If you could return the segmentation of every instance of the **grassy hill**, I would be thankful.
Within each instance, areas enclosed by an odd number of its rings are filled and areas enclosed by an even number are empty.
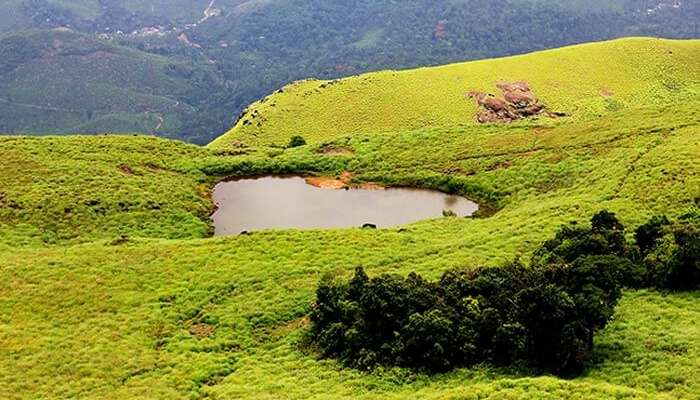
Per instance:
[[[700,54],[697,41],[674,41],[644,38],[637,38],[589,44],[506,58],[403,71],[383,71],[332,81],[307,80],[294,83],[252,105],[232,130],[212,143],[212,147],[225,147],[233,141],[251,145],[285,144],[291,136],[301,135],[314,143],[352,134],[413,129],[438,126],[455,128],[476,124],[477,103],[466,95],[475,90],[498,94],[497,83],[526,80],[536,96],[553,111],[566,113],[565,121],[585,121],[625,109],[645,105],[671,103],[684,104],[696,100],[700,89]],[[544,125],[556,122],[543,120]]]
[[[173,137],[182,137],[195,141],[211,134],[196,130],[190,131],[193,121],[200,121],[200,105],[195,101],[221,84],[220,78],[211,66],[156,55],[120,46],[69,30],[38,30],[6,34],[0,34],[0,54],[8,55],[0,61],[0,130],[7,133],[128,132],[140,132]]]
[[[572,379],[532,375],[529,371],[484,365],[432,377],[397,368],[366,373],[347,369],[300,347],[318,278],[327,271],[350,274],[356,265],[364,265],[369,274],[418,272],[433,278],[454,266],[490,265],[528,254],[565,222],[585,220],[603,207],[616,212],[630,229],[657,213],[676,214],[700,205],[700,112],[690,55],[700,51],[698,42],[633,41],[637,62],[653,66],[669,46],[684,64],[665,64],[681,87],[676,95],[652,90],[663,86],[654,70],[643,78],[628,78],[629,93],[602,75],[593,81],[607,83],[623,105],[597,114],[592,96],[567,109],[570,118],[529,120],[510,124],[475,124],[473,106],[464,123],[348,132],[305,133],[311,144],[289,150],[267,146],[272,143],[284,143],[292,129],[275,119],[280,138],[265,129],[246,147],[227,145],[201,147],[149,137],[2,137],[0,147],[5,172],[0,180],[0,300],[0,398],[143,398],[356,399],[445,398],[696,399],[700,394],[700,342],[700,293],[626,292],[611,324],[597,336],[594,358],[582,376]],[[497,213],[483,218],[444,218],[408,225],[405,229],[304,231],[270,231],[229,238],[207,238],[208,189],[219,177],[279,173],[338,175],[347,170],[358,181],[437,188],[469,196]],[[548,105],[566,106],[571,94],[537,88],[544,72],[521,70],[516,78],[529,80]],[[565,88],[576,83],[568,70],[549,65],[553,52],[522,57],[547,72]],[[433,74],[436,91],[442,90],[439,70],[449,74],[454,66],[412,72]],[[596,71],[598,58],[576,63],[582,71]],[[513,59],[488,62],[489,67],[503,72]],[[362,103],[363,92],[345,96],[351,107]],[[325,115],[318,110],[299,108],[299,116]],[[486,89],[495,83],[461,77]],[[618,76],[613,68],[599,71]]]

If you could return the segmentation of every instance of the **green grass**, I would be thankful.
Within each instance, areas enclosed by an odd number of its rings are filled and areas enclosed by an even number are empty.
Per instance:
[[[120,235],[137,235],[170,238],[203,237],[209,233],[209,225],[206,221],[212,206],[206,197],[208,191],[207,178],[199,172],[187,170],[188,159],[194,159],[206,152],[199,147],[146,137],[101,136],[95,137],[0,138],[4,172],[0,177],[0,231],[30,232],[29,243],[40,241],[48,243],[92,240],[96,238],[113,238]],[[24,240],[12,235],[1,235],[0,243],[18,243]]]
[[[247,113],[232,130],[212,143],[212,147],[224,148],[238,141],[251,146],[286,143],[291,136],[300,135],[311,141],[321,141],[352,134],[416,129],[424,127],[456,127],[475,124],[476,103],[465,95],[474,90],[499,93],[495,86],[499,81],[527,80],[534,92],[551,110],[568,113],[568,120],[585,121],[609,114],[620,108],[631,108],[643,105],[696,101],[700,92],[700,41],[676,41],[642,38],[633,38],[581,45],[520,56],[404,71],[386,71],[367,74],[331,82],[311,80],[294,83],[284,88],[282,93],[276,93],[252,105]],[[611,97],[604,96],[605,91],[611,93]]]
[[[397,370],[367,374],[345,369],[332,361],[321,361],[300,351],[296,343],[302,333],[297,319],[308,310],[314,284],[321,273],[332,269],[347,270],[356,263],[364,263],[372,273],[424,271],[434,275],[444,265],[446,249],[440,243],[451,230],[415,229],[403,235],[395,231],[261,234],[249,238],[183,242],[139,242],[120,247],[94,244],[66,249],[19,251],[2,255],[2,307],[7,310],[0,326],[3,386],[0,392],[3,398],[186,398],[209,394],[214,398],[287,399],[324,398],[438,398],[449,396],[504,398],[540,397],[545,398],[696,398],[700,390],[696,379],[700,346],[697,341],[700,300],[697,293],[662,296],[658,293],[632,292],[625,295],[613,322],[597,339],[595,361],[582,377],[572,380],[529,376],[485,366],[433,377]],[[217,325],[215,336],[198,341],[189,332],[190,326],[200,320]],[[475,236],[469,235],[455,248],[463,257],[474,244]],[[493,252],[498,246],[486,244]]]
[[[555,120],[524,121],[508,125],[479,125],[469,122],[451,125],[308,136],[311,144],[288,150],[268,146],[207,148],[143,136],[87,137],[0,137],[0,154],[4,169],[0,179],[0,387],[0,398],[80,398],[403,399],[516,399],[697,399],[700,394],[700,323],[700,292],[665,294],[646,291],[627,291],[610,325],[596,337],[595,356],[582,376],[572,379],[529,375],[526,371],[485,365],[430,377],[400,369],[362,373],[317,357],[299,347],[318,278],[327,271],[348,274],[359,264],[371,274],[418,272],[433,279],[450,267],[497,264],[521,255],[524,259],[563,222],[585,220],[603,207],[616,212],[630,229],[657,213],[677,214],[700,202],[700,116],[696,92],[680,92],[689,100],[675,105],[653,97],[626,100],[624,108],[593,115]],[[269,231],[228,238],[208,238],[209,188],[220,177],[276,173],[338,174],[349,170],[357,181],[439,188],[467,195],[498,212],[487,218],[443,218],[385,230]],[[198,338],[190,331],[200,323],[216,327],[212,336]],[[268,131],[257,143],[286,143],[284,130],[278,138]],[[320,152],[324,144],[345,150],[337,155]],[[88,204],[99,199],[99,213]],[[128,241],[113,240],[126,233]]]

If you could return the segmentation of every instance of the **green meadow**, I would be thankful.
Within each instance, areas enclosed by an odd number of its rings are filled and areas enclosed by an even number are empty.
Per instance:
[[[632,39],[574,47],[512,58],[401,72],[384,72],[351,78],[315,91],[323,82],[301,82],[250,107],[249,116],[258,109],[259,121],[243,126],[244,117],[230,133],[206,148],[145,136],[0,137],[0,341],[0,398],[201,399],[698,399],[700,388],[700,292],[626,291],[610,324],[596,336],[594,357],[582,375],[572,379],[535,375],[523,368],[496,368],[488,364],[431,376],[399,368],[360,372],[320,358],[302,345],[318,279],[327,272],[349,275],[360,264],[369,274],[418,272],[432,279],[451,267],[494,266],[519,256],[523,261],[564,223],[587,220],[602,208],[615,212],[628,228],[635,228],[657,213],[673,216],[700,205],[700,42]],[[374,230],[266,231],[225,238],[211,238],[211,188],[223,177],[290,173],[336,177],[348,171],[355,182],[433,188],[470,197],[483,207],[475,218],[446,217],[397,228]],[[566,118],[541,117],[507,124],[475,124],[476,105],[463,95],[470,90],[495,91],[500,80],[527,80],[549,109],[568,113]],[[282,146],[295,134],[305,136],[308,145],[287,149]]]

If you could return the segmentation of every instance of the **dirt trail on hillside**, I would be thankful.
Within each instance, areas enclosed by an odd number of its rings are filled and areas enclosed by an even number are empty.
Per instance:
[[[158,115],[157,117],[158,121],[158,123],[156,127],[155,126],[154,131],[156,131],[160,130],[160,129],[164,123],[164,120],[162,116]]]

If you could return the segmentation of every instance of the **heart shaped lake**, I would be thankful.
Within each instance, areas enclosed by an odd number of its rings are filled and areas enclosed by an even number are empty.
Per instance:
[[[479,209],[477,204],[461,196],[449,195],[437,191],[406,188],[354,188],[332,189],[319,187],[309,184],[303,177],[263,177],[252,179],[243,179],[221,182],[214,189],[213,198],[218,209],[212,216],[216,236],[236,235],[242,232],[266,229],[315,229],[369,226],[382,228],[395,226],[443,216],[443,212],[450,211],[458,216],[470,216]]]

